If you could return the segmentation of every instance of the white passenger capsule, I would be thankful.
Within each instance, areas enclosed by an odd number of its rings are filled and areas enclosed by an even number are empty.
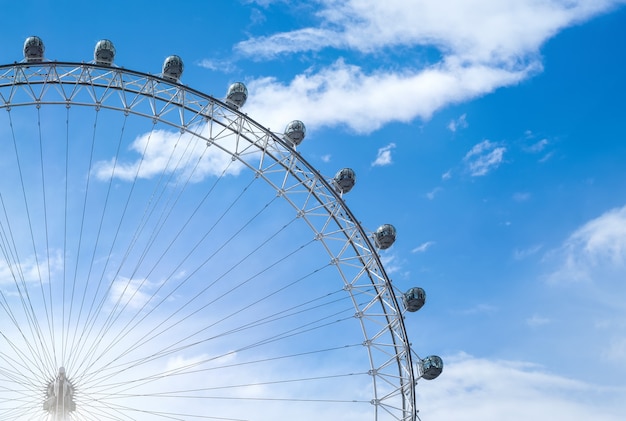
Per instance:
[[[298,120],[294,120],[288,124],[285,130],[284,134],[284,138],[290,142],[295,146],[299,145],[302,142],[306,135],[306,128],[303,122]]]
[[[443,360],[439,356],[433,355],[425,358],[421,360],[420,365],[421,377],[427,380],[431,380],[436,378],[442,373],[443,367]]]
[[[171,55],[164,60],[162,72],[162,77],[175,82],[179,81],[184,69],[183,61],[179,56],[175,55]]]
[[[356,182],[356,175],[354,171],[350,168],[343,168],[333,177],[333,182],[337,189],[342,193],[348,193],[354,186]]]
[[[31,36],[26,39],[24,45],[23,51],[25,60],[28,62],[42,62],[44,55],[45,47],[42,39],[37,36]]]
[[[97,42],[94,51],[94,59],[96,64],[105,65],[109,66],[113,63],[115,56],[116,51],[113,44],[110,40],[104,39]]]
[[[244,83],[240,82],[235,82],[229,86],[226,98],[226,102],[231,105],[238,109],[244,105],[247,99],[248,93],[247,89]]]
[[[384,250],[389,248],[395,242],[396,236],[396,230],[394,226],[390,224],[384,224],[379,227],[374,234],[374,240],[377,247]]]
[[[422,308],[426,300],[426,296],[425,292],[422,288],[418,287],[413,287],[408,290],[402,297],[404,305],[407,311],[411,312],[415,312]]]

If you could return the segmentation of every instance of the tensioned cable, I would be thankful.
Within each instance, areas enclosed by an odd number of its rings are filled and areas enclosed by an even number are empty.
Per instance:
[[[190,299],[174,313],[169,316],[164,322],[175,315],[184,307],[193,302],[214,286],[226,276],[264,246],[295,220],[293,219],[259,245],[253,250],[234,264],[220,276]],[[211,260],[229,243],[233,240],[262,213],[266,210],[274,199],[273,199],[248,220],[242,227],[232,234],[230,238],[223,242],[220,247],[213,252],[199,267],[206,265]],[[193,279],[193,273],[179,283],[177,287],[166,296],[158,303],[136,324],[132,327],[136,327],[139,323],[145,319],[156,309],[168,299],[174,292],[188,281]],[[265,269],[254,276],[232,288],[231,292],[253,279],[257,276],[281,261],[285,260],[283,258],[274,264],[269,266]],[[208,236],[208,231],[188,255],[187,254],[181,263],[182,264]],[[186,317],[189,317],[218,300],[213,300],[191,314]],[[180,265],[177,268],[173,269],[170,275],[165,279],[169,281]],[[289,256],[302,249],[305,245],[286,256]],[[159,290],[152,294],[151,298],[155,298]],[[237,201],[243,196],[244,190],[241,195],[237,197]],[[176,324],[186,320],[181,318]],[[150,302],[148,301],[144,305],[140,311]],[[225,212],[228,212],[229,207]],[[134,318],[129,321],[134,321]],[[250,186],[248,185],[245,190]]]
[[[249,346],[251,347],[255,347],[259,345],[264,345],[270,342],[283,339],[290,336],[301,334],[302,330],[298,331],[298,329],[293,329],[292,331],[283,333],[272,338],[267,339],[254,345]],[[217,359],[222,358],[223,354],[213,358]],[[314,326],[310,329],[315,329],[319,328],[319,326]],[[205,371],[205,369],[201,369],[197,371]],[[171,373],[167,375],[168,377],[172,375]],[[187,369],[189,367],[184,367],[183,369]],[[188,374],[188,370],[187,372],[181,374]],[[232,352],[238,352],[242,350],[240,350]],[[245,350],[250,347],[246,347]]]
[[[270,315],[268,315],[261,319],[255,320],[235,328],[232,328],[219,334],[207,337],[190,345],[193,346],[231,334],[240,332],[247,329],[260,327],[265,324],[274,322],[285,317],[292,317],[307,311],[315,310],[325,305],[332,304],[332,302],[328,302],[309,307],[309,305],[327,297],[328,295],[305,301],[307,302],[292,306],[291,308],[282,310]],[[164,349],[153,355],[154,359],[158,359],[189,347],[185,346],[174,348],[173,345]],[[145,363],[146,358],[130,361],[122,365],[117,365],[120,371],[125,370],[130,365],[135,365],[139,363]],[[346,300],[344,297],[334,302]],[[200,363],[203,364],[209,360],[205,360]],[[213,324],[215,325],[220,322],[219,321]],[[210,360],[217,359],[213,357]]]
[[[166,296],[158,303],[131,328],[132,329],[136,328],[140,323],[144,320],[157,308],[162,304],[179,288],[186,282],[190,279],[192,279],[195,272],[194,271],[177,285],[177,287]],[[189,304],[197,299],[217,282],[227,274],[223,274],[211,284],[192,297],[185,303],[178,308],[174,313],[169,316],[158,325],[161,325],[174,316]],[[230,239],[225,241],[222,246],[231,241],[241,230],[247,226],[262,212],[268,207],[265,206],[252,218],[247,221],[237,232],[232,235]],[[164,329],[159,333],[148,339],[151,340],[184,321],[186,318],[184,319],[178,319],[175,324]],[[211,255],[203,262],[201,266],[204,265],[214,257],[217,251]],[[245,258],[234,264],[232,267],[236,267],[242,262],[250,255],[254,253],[254,250]],[[259,249],[270,240],[268,239],[256,248],[257,251]],[[142,336],[142,340],[151,334],[155,329]],[[110,346],[103,352],[106,352],[115,343],[111,342]],[[237,197],[236,201],[240,198],[243,193],[243,192]],[[172,274],[176,272],[179,269],[173,269]],[[195,313],[208,305],[205,305],[194,313]],[[103,353],[98,359],[102,358],[105,354]],[[154,293],[152,297],[156,297],[156,292]],[[135,348],[134,345],[129,351]],[[171,274],[167,279],[171,278]],[[114,341],[118,341],[117,337]],[[275,233],[274,236],[278,234],[279,233]],[[205,235],[203,239],[207,236]],[[300,247],[298,250],[302,249]],[[289,224],[284,225],[288,226]],[[190,317],[191,315],[186,316]],[[262,273],[263,271],[259,272]]]
[[[236,314],[238,312],[233,312],[228,316],[220,319],[206,326],[202,329],[193,333],[188,336],[170,344],[166,347],[142,359],[129,362],[122,367],[133,366],[155,360],[182,350],[199,345],[199,344],[254,327],[259,327],[265,324],[277,321],[284,317],[285,312],[301,308],[313,302],[327,297],[328,294],[314,300],[310,300],[299,305],[291,307],[291,309],[283,310],[258,320],[254,320],[250,322],[217,335],[213,335],[207,338],[201,339],[189,344],[181,344],[198,335],[204,331],[214,327]],[[166,332],[173,327],[171,326],[145,340],[144,339],[148,334],[141,338],[142,342],[138,341],[132,348],[124,352],[125,354],[141,346]],[[312,309],[319,309],[321,305],[297,312],[292,312],[291,317]],[[294,282],[294,286],[298,282],[305,279],[309,274]],[[185,319],[176,321],[176,325],[182,323]],[[262,302],[259,299],[257,303]],[[254,275],[251,279],[258,275]],[[267,297],[274,295],[270,294]]]
[[[33,367],[36,367],[36,362],[22,351],[17,345],[2,332],[0,332],[0,335],[11,349],[13,350],[19,359],[11,356],[3,350],[0,354],[0,358],[9,365],[12,370],[8,370],[5,366],[1,371],[5,374],[12,373],[19,377],[19,372],[31,372],[31,374],[38,374],[33,371]],[[33,384],[29,382],[24,383],[25,384]]]
[[[224,333],[217,336],[221,336],[225,334],[230,334],[236,331],[240,331],[240,330],[252,327],[260,326],[262,322],[252,322],[247,325],[242,326],[239,328],[224,332]],[[278,318],[279,317],[275,317],[272,319],[277,320]],[[352,308],[351,305],[349,310],[348,308],[348,312]],[[99,380],[98,384],[102,385],[100,381]],[[217,356],[219,357],[215,357],[215,358],[219,358],[222,356]],[[190,367],[186,367],[183,369],[187,369]],[[299,306],[297,306],[293,308],[297,308]],[[309,308],[310,311],[313,308]],[[276,314],[279,314],[283,312],[280,312]],[[294,315],[298,313],[293,313]],[[200,371],[204,370],[202,369],[203,370],[198,370]],[[318,307],[320,306],[315,306]],[[126,369],[121,369],[124,370]]]
[[[149,133],[148,139],[140,156],[140,160],[135,172],[132,183],[130,183],[130,189],[127,195],[122,208],[122,212],[117,225],[114,230],[114,235],[110,245],[105,264],[103,267],[100,282],[104,278],[106,271],[111,261],[110,258],[112,256],[115,245],[119,237],[125,217],[128,211],[132,195],[135,190],[140,171],[144,161],[145,154],[150,144],[151,139],[154,132],[154,126],[157,122],[153,120],[153,127]],[[100,303],[96,308],[94,314],[100,314],[104,300],[111,288],[115,279],[119,275],[120,265],[116,271]],[[117,167],[115,165],[111,172],[111,183],[115,178]],[[119,304],[119,300],[115,304],[113,309],[110,313],[112,315]],[[119,157],[119,150],[116,156],[116,161]],[[121,134],[120,139],[120,143],[123,136]]]
[[[158,352],[157,352],[147,358],[154,359],[162,358],[163,356],[172,354],[201,343],[213,340],[254,327],[259,327],[265,324],[277,321],[286,317],[291,317],[304,313],[302,312],[318,309],[325,305],[332,304],[332,302],[328,302],[317,305],[313,307],[303,307],[329,296],[326,295],[295,306],[289,309],[282,310],[259,320],[254,320],[238,327],[232,328],[219,334],[214,335],[195,342],[191,344],[183,345],[173,348],[182,341],[172,344]],[[126,366],[120,366],[127,368],[127,365],[141,363],[145,363],[146,358],[129,362]],[[341,311],[350,311],[354,308],[351,306]],[[298,327],[308,326],[310,324],[302,324]],[[347,300],[343,298],[335,301],[335,302]],[[216,325],[220,322],[218,321],[212,325]],[[296,326],[294,330],[299,329]]]
[[[200,205],[206,200],[213,190],[214,187],[221,177],[214,183],[214,184],[212,188],[207,192],[205,196],[201,202],[193,213],[194,214],[196,213]],[[108,329],[106,326],[102,328],[98,335],[100,337],[104,337],[104,335]],[[110,327],[112,324],[110,321],[111,320],[111,316],[109,316],[109,321],[108,326]],[[102,300],[100,304],[99,303],[99,308],[101,308],[103,304]],[[222,174],[224,174],[227,170],[227,168],[225,168]],[[136,314],[138,314],[143,309],[139,309]],[[154,296],[157,292],[158,294],[158,290],[153,294]],[[120,300],[118,298],[118,305]],[[91,344],[95,346],[98,344]],[[128,279],[132,279],[132,275],[131,277]],[[181,266],[182,264],[184,262],[181,262]],[[149,243],[152,244],[153,242]],[[128,287],[128,282],[127,285]],[[112,311],[111,314],[113,313]]]
[[[189,398],[193,399],[205,397],[205,395],[180,395],[186,393],[221,390],[228,390],[262,386],[300,383],[313,382],[323,380],[338,379],[346,377],[351,377],[365,375],[371,375],[367,372],[348,372],[350,373],[333,374],[329,375],[308,377],[296,378],[291,378],[259,382],[231,384],[201,388],[197,388],[185,389],[177,391],[160,392],[156,392],[152,395],[156,397],[179,398]],[[143,396],[140,394],[130,394],[118,393],[114,398],[122,398],[136,396]]]
[[[144,228],[147,220],[146,214],[147,216],[155,206],[151,206],[152,198],[154,198],[157,193],[159,189],[159,185],[163,184],[167,184],[167,182],[163,183],[164,176],[167,172],[173,157],[174,157],[175,151],[180,139],[180,134],[178,139],[173,146],[172,150],[169,156],[168,161],[165,167],[161,173],[161,178],[154,189],[150,201],[145,205],[144,213],[140,222],[132,239],[127,248],[124,258],[118,267],[117,272],[118,274],[125,260],[139,235]],[[103,325],[105,330],[101,330],[100,334],[106,333],[108,327],[114,323],[116,319],[114,315],[120,303],[120,298],[115,305],[116,307],[110,312],[109,316]],[[141,170],[141,167],[145,153],[142,156],[142,160],[138,166],[136,171],[134,180],[133,185],[137,182],[137,176]],[[104,299],[106,298],[106,294],[105,294],[96,308],[101,309],[104,303]],[[180,160],[175,168],[170,171],[170,180],[176,170],[180,164]],[[159,231],[155,230],[151,236],[155,239]],[[134,275],[130,275],[126,288],[129,286],[129,282],[133,279]],[[185,154],[183,153],[180,157],[181,161]],[[131,194],[129,194],[127,201],[131,199],[130,198]],[[144,149],[148,147],[148,142],[147,142]],[[144,256],[147,251],[147,247],[143,254]],[[115,177],[115,174],[112,174],[111,178]],[[118,317],[121,312],[122,311],[118,311]],[[124,297],[122,293],[122,295],[118,298]],[[115,280],[116,276],[114,276],[113,281]],[[110,284],[108,292],[112,284]],[[161,197],[162,193],[158,196]],[[151,243],[154,241],[152,239]],[[165,209],[162,211],[165,212]],[[143,257],[139,260],[143,259]]]
[[[139,237],[140,233],[144,230],[148,223],[149,218],[156,209],[156,205],[161,201],[168,185],[173,181],[175,182],[171,189],[169,197],[163,207],[145,247],[144,250],[138,259],[133,274],[136,272],[159,236],[191,181],[199,165],[205,156],[208,146],[204,150],[198,157],[187,177],[176,176],[179,170],[183,171],[188,168],[193,157],[193,153],[200,142],[195,140],[195,136],[189,140],[175,165],[170,170],[170,166],[183,135],[189,133],[181,131],[168,157],[168,160],[161,172],[152,195],[145,208],[144,214],[135,234],[135,238]],[[179,232],[183,231],[190,220],[198,211],[200,207],[212,194],[214,190],[226,174],[233,163],[231,160],[225,167],[199,203],[189,217],[187,222],[184,226],[180,228]],[[160,189],[160,193],[157,198],[153,200],[156,192]],[[192,150],[188,153],[189,147],[193,144]],[[187,160],[183,162],[184,156],[188,156]],[[163,181],[166,177],[166,173],[170,173],[167,179]],[[160,185],[164,185],[161,190]]]
[[[318,319],[294,328],[283,331],[261,340],[256,341],[219,355],[215,355],[203,362],[218,360],[227,356],[251,350],[289,338],[303,334],[351,319],[352,315],[339,319],[335,318],[346,311],[344,310],[332,314],[324,316]],[[119,385],[124,387],[116,392],[128,390],[141,386],[151,381],[166,377],[170,377],[178,373],[187,374],[195,372],[188,369],[192,366],[201,364],[196,362],[189,367],[184,367],[170,370],[169,372],[156,374],[127,381]],[[280,359],[284,356],[276,356],[272,359]],[[299,355],[310,355],[311,353],[300,353]],[[106,383],[99,386],[105,387]],[[100,383],[103,380],[99,379]],[[119,373],[112,373],[114,375]],[[267,359],[262,361],[268,361]]]
[[[108,419],[121,420],[128,420],[135,421],[135,418],[132,418],[128,415],[125,414],[129,412],[136,414],[144,414],[163,419],[182,421],[187,421],[193,419],[227,421],[250,421],[246,419],[227,417],[218,417],[207,415],[200,415],[180,412],[180,413],[150,410],[147,409],[143,410],[125,405],[108,403],[103,406],[117,413],[125,412],[123,414],[124,418],[110,418]]]
[[[69,171],[69,167],[70,129],[69,125],[70,117],[70,106],[66,104],[65,133],[65,172],[63,217],[63,254],[62,265],[63,287],[63,293],[62,297],[63,307],[61,323],[62,331],[61,360],[63,364],[66,359],[67,342],[69,337],[69,322],[71,319],[73,303],[74,299],[75,283],[72,284],[67,320],[68,326],[66,330],[66,294],[67,272],[67,261],[68,257],[67,253],[68,229],[68,207]]]
[[[11,113],[8,109],[9,122],[18,172],[19,176],[21,193],[26,215],[33,253],[33,258],[44,305],[46,320],[48,325],[50,338],[54,341],[54,335],[44,291],[42,276],[40,270],[40,265],[36,247],[30,209],[28,202],[21,162],[17,145],[17,137],[15,131]],[[49,350],[44,339],[44,335],[39,324],[39,321],[31,299],[21,263],[20,257],[17,253],[13,236],[11,236],[13,245],[16,251],[17,267],[19,272],[23,290],[23,307],[28,320],[32,327],[33,339],[41,348],[42,356],[50,355],[54,356],[54,349]],[[8,222],[8,215],[5,209],[5,213]]]
[[[83,249],[82,245],[84,240],[84,233],[87,210],[87,200],[89,195],[91,184],[94,154],[94,150],[96,138],[96,130],[100,113],[100,109],[95,107],[95,114],[90,145],[88,169],[86,176],[85,186],[85,190],[82,202],[81,211],[80,226],[78,236],[78,241],[76,249],[76,260],[74,270],[74,274],[72,282],[72,290],[70,306],[70,313],[68,317],[68,338],[73,311],[74,297],[79,269],[79,265]],[[85,302],[88,282],[83,282],[83,292],[74,327],[74,332],[72,336],[72,343],[69,348],[70,350],[69,354],[74,355],[75,344],[77,339],[77,333],[83,312],[83,307]]]
[[[58,365],[56,343],[56,339],[54,309],[54,303],[52,293],[50,245],[48,219],[48,206],[46,190],[46,180],[43,153],[43,145],[41,121],[41,107],[37,105],[37,126],[39,146],[40,178],[41,176],[41,194],[43,207],[42,211],[43,217],[45,244],[45,253],[50,311],[46,316],[49,317],[49,324],[52,343],[52,349],[55,366]],[[34,247],[35,258],[39,266],[36,247]],[[40,281],[42,283],[40,269],[38,267]],[[47,314],[47,308],[45,298],[43,297],[46,309]],[[62,307],[64,312],[65,305],[62,301]],[[65,290],[63,284],[63,296]],[[29,215],[29,224],[31,223]],[[63,341],[63,334],[61,334],[62,339]]]
[[[0,290],[0,296],[2,299],[0,305],[11,322],[11,323],[25,341],[26,346],[35,358],[29,358],[26,353],[19,350],[18,355],[24,363],[30,362],[34,366],[39,366],[39,371],[44,372],[43,368],[41,364],[42,358],[37,358],[37,356],[41,356],[41,352],[40,348],[33,348],[32,341],[36,346],[40,342],[29,340],[20,325],[7,297],[4,292]],[[31,334],[34,338],[33,325],[30,321],[30,315],[28,312],[28,308],[22,289],[18,283],[14,268],[18,266],[13,263],[15,259],[7,254],[7,249],[10,249],[5,242],[7,235],[2,235],[2,250],[5,257],[5,261],[10,272],[24,311],[28,321],[27,325]],[[0,201],[4,210],[5,208],[2,196],[0,193]],[[0,224],[3,234],[4,234],[4,224]],[[9,324],[5,323],[2,328],[6,329]],[[32,366],[27,364],[30,371]],[[44,353],[43,357],[48,356]]]
[[[100,331],[100,336],[103,336],[126,308],[138,290],[142,288],[147,279],[151,277],[152,273],[156,268],[160,260],[163,259],[182,233],[188,226],[192,219],[211,195],[214,189],[226,173],[232,161],[223,170],[221,176],[215,181],[211,187],[203,197],[201,201],[197,204],[185,223],[179,228],[177,233],[164,250],[160,256],[155,259],[155,264],[151,270],[144,276],[142,281],[125,304],[122,309],[117,312],[117,316],[113,316],[124,294],[121,294],[116,303],[116,307],[111,310],[109,317],[104,325],[104,329]],[[158,223],[137,262],[127,281],[126,289],[134,278],[150,248],[154,245],[157,237],[166,222],[169,218],[174,208],[177,204],[204,155],[204,151],[198,158],[196,164],[184,183],[177,196],[169,207],[164,207]],[[173,277],[171,275],[166,277],[159,288],[153,292],[152,297],[142,307],[137,310],[136,316],[142,311],[160,291],[163,286]],[[178,267],[182,266],[190,255],[196,250],[200,243],[200,241],[189,251],[184,259],[182,259]],[[181,161],[170,173],[171,178],[176,171]],[[115,278],[116,278],[124,262],[120,262]],[[162,176],[169,169],[167,165],[161,172]],[[131,243],[126,251],[126,257],[130,252]],[[169,158],[170,160],[175,152],[174,147]],[[172,190],[174,191],[178,190],[176,185]],[[140,232],[135,232],[136,238]],[[135,315],[129,323],[136,317]],[[182,161],[182,154],[180,160]]]
[[[110,205],[109,201],[113,184],[113,177],[111,177],[107,185],[104,201],[100,215],[97,232],[94,240],[92,256],[89,260],[89,265],[87,273],[85,277],[85,284],[89,283],[96,258],[96,254],[101,240],[102,232],[104,228],[104,221],[107,210]],[[72,349],[71,355],[76,355],[85,344],[84,337],[91,332],[92,321],[90,321],[92,313],[95,309],[95,301],[102,284],[104,277],[106,266],[99,278],[98,283],[86,316],[85,326],[81,331],[77,343],[82,347],[79,349]],[[126,126],[128,119],[128,114],[124,114],[124,118],[121,127],[114,158],[112,172],[116,169],[123,140]],[[82,310],[87,291],[86,284],[79,314],[82,314]],[[96,314],[94,314],[94,319],[93,323],[95,323]],[[91,165],[88,171],[91,172]],[[106,257],[108,262],[109,256]]]
[[[332,352],[343,350],[348,350],[354,347],[362,347],[362,344],[354,344],[350,345],[345,345],[338,347],[320,349],[294,354],[276,356],[269,358],[250,360],[233,364],[213,367],[205,367],[197,372],[205,372],[218,370],[222,370],[235,367],[240,367],[257,364],[264,364],[268,362],[302,357],[302,356]],[[112,399],[117,399],[118,393],[114,392],[108,393],[99,392],[95,389],[92,388],[93,391],[90,395],[90,399],[93,399],[97,403],[104,404],[105,401],[108,402]],[[99,383],[99,387],[107,387]],[[88,406],[92,406],[91,402]]]

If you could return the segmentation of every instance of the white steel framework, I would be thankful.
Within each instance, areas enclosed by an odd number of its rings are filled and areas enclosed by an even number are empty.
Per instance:
[[[88,63],[42,62],[38,63],[17,63],[0,67],[0,108],[9,116],[7,121],[12,128],[17,125],[17,110],[29,108],[39,116],[31,127],[39,126],[39,138],[45,139],[44,117],[39,114],[41,109],[52,108],[60,115],[78,107],[92,110],[94,115],[106,110],[121,117],[137,116],[151,124],[194,139],[200,147],[215,148],[229,156],[232,164],[247,167],[255,179],[263,180],[295,211],[296,219],[304,221],[313,233],[312,237],[326,252],[344,291],[353,306],[352,318],[358,320],[363,338],[360,347],[349,352],[364,352],[369,362],[366,371],[371,380],[369,405],[370,419],[414,421],[418,418],[415,406],[415,387],[419,374],[406,332],[401,296],[386,274],[369,232],[360,225],[333,184],[309,164],[282,135],[270,131],[240,111],[213,97],[161,77],[125,69]],[[126,403],[116,407],[115,399],[129,398],[128,387],[111,387],[111,393],[86,386],[98,363],[88,357],[108,350],[106,344],[91,345],[94,336],[110,336],[108,348],[112,348],[126,340],[125,333],[144,323],[153,331],[168,331],[161,324],[182,325],[204,309],[199,305],[186,316],[178,316],[179,308],[153,323],[143,321],[148,307],[125,319],[122,311],[131,301],[118,300],[118,318],[109,316],[101,322],[95,323],[110,302],[93,292],[93,310],[82,312],[63,307],[63,314],[56,313],[60,302],[70,295],[70,287],[64,287],[59,299],[53,277],[43,275],[35,288],[21,273],[26,269],[20,265],[20,246],[16,246],[10,212],[2,217],[2,250],[6,267],[11,269],[13,285],[2,284],[2,311],[21,337],[11,337],[4,329],[0,354],[0,388],[10,389],[24,369],[27,384],[21,397],[0,390],[0,419],[39,419],[46,416],[41,409],[42,393],[35,400],[25,396],[49,383],[60,365],[65,364],[76,388],[77,410],[66,415],[72,419],[240,419],[236,416],[216,415],[207,410],[200,413],[168,412]],[[208,341],[202,328],[192,327],[191,339],[182,338],[154,352],[172,357],[182,347]],[[159,377],[209,369],[210,357],[153,374]],[[148,232],[148,216],[139,220],[137,234],[128,241],[133,246],[140,240],[152,244],[159,234],[139,234],[142,229]],[[146,337],[125,348],[135,358],[138,351],[151,354],[149,333]],[[45,191],[41,198],[47,233],[54,216],[46,210],[50,199]],[[51,257],[43,258],[41,242],[33,240],[34,255],[41,258],[38,266],[50,265]],[[29,220],[37,218],[34,203],[26,191],[24,201]],[[191,397],[191,392],[165,393],[146,386],[146,394]],[[107,381],[116,375],[115,363],[111,362],[99,371],[105,372]],[[31,350],[4,351],[12,347],[19,348],[19,343],[34,343]],[[246,329],[261,329],[264,320],[253,321]],[[16,135],[7,129],[2,136],[6,144]],[[104,280],[102,290],[110,291],[114,281]],[[243,351],[248,345],[244,344],[220,355]],[[12,300],[12,295],[19,295],[21,302],[18,310]],[[126,129],[123,125],[110,135],[113,139]],[[88,302],[91,294],[84,286],[83,301]],[[150,300],[154,303],[166,294],[161,291]],[[73,361],[71,354],[80,354],[85,361]],[[33,378],[42,373],[48,375],[39,382]],[[156,233],[161,225],[157,221],[151,229]],[[74,134],[60,134],[73,142]],[[43,303],[44,309],[36,309],[34,302]],[[37,358],[48,358],[42,363],[30,361]],[[41,166],[50,167],[44,155]],[[74,287],[77,297],[82,293],[80,287]],[[173,298],[176,285],[166,297]],[[149,384],[147,376],[137,382]],[[272,342],[272,336],[259,341]],[[256,413],[244,419],[257,419]],[[23,320],[31,325],[25,328]]]

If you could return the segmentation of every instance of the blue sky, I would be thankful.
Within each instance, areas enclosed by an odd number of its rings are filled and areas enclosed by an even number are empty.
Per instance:
[[[96,41],[106,37],[116,44],[118,66],[158,74],[164,57],[176,53],[186,62],[182,83],[221,98],[230,82],[245,81],[250,93],[244,112],[265,126],[281,131],[286,122],[299,118],[307,125],[307,139],[297,150],[323,173],[331,176],[338,168],[351,167],[357,172],[357,185],[345,200],[368,229],[392,222],[399,232],[394,248],[381,253],[389,274],[402,290],[417,284],[427,290],[428,304],[408,321],[409,334],[419,355],[440,354],[447,366],[438,380],[419,383],[418,405],[423,420],[619,420],[626,412],[626,283],[626,130],[624,126],[626,83],[626,9],[622,0],[500,0],[274,1],[181,1],[166,8],[147,1],[121,2],[115,0],[89,7],[79,1],[45,2],[26,8],[14,2],[3,3],[5,21],[0,30],[2,62],[20,61],[23,39],[35,33],[46,42],[46,58],[62,61],[89,61]]]

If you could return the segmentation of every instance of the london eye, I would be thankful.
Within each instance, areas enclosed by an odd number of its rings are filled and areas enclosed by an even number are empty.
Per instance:
[[[384,270],[380,254],[396,240],[396,228],[385,220],[373,231],[363,227],[343,200],[357,184],[354,170],[342,167],[330,176],[321,175],[297,150],[307,135],[304,121],[286,121],[282,132],[270,131],[242,111],[248,94],[245,84],[235,81],[219,99],[182,84],[183,60],[177,56],[168,57],[157,75],[116,67],[114,44],[106,39],[97,43],[92,62],[47,61],[43,41],[37,37],[27,38],[22,61],[0,66],[0,411],[0,420],[273,420],[277,419],[390,420],[419,420],[415,391],[419,381],[437,378],[444,365],[438,356],[419,357],[408,338],[406,326],[426,301],[425,291],[417,286],[400,292]]]

